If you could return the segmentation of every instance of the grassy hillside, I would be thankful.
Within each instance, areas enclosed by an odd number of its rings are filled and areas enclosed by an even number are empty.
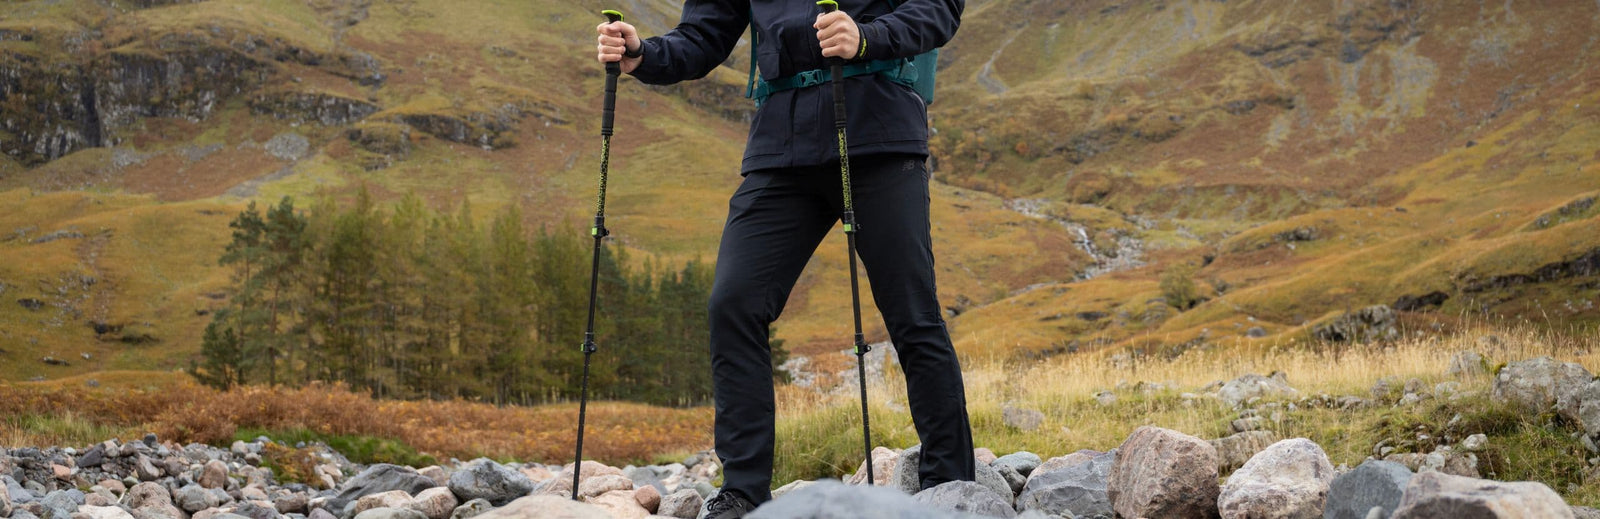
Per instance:
[[[959,349],[970,358],[1006,360],[1112,348],[1172,356],[1193,348],[1233,348],[1232,338],[1262,329],[1246,342],[1300,340],[1348,310],[1439,292],[1445,299],[1400,313],[1406,332],[1451,328],[1465,317],[1591,332],[1600,319],[1596,251],[1600,251],[1600,102],[1599,3],[1570,0],[1533,5],[1467,2],[970,1],[960,33],[941,56],[939,102],[932,107],[936,175],[932,203],[942,296]],[[579,233],[592,204],[602,72],[590,57],[600,2],[306,0],[159,2],[29,0],[0,4],[0,8],[0,379],[58,378],[99,370],[169,370],[187,365],[210,313],[228,297],[228,273],[215,263],[228,236],[226,221],[248,201],[369,189],[381,200],[416,192],[441,210],[466,200],[481,206],[520,204],[531,223]],[[616,243],[673,262],[714,255],[746,128],[742,46],[711,79],[667,88],[623,81],[609,207]],[[843,237],[832,236],[807,269],[779,325],[779,336],[824,374],[846,367],[848,302]],[[676,24],[677,3],[632,1],[619,6],[650,35]],[[1189,280],[1202,301],[1190,308],[1169,304],[1162,278]],[[888,339],[875,324],[870,339]]]

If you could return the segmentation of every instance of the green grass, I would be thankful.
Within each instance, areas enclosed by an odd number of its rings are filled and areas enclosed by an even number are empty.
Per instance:
[[[354,462],[363,464],[384,463],[416,467],[434,465],[439,462],[432,456],[420,453],[408,445],[398,440],[365,436],[328,435],[305,429],[271,430],[256,428],[241,428],[235,433],[234,440],[250,442],[261,435],[292,446],[301,442],[309,443],[320,442],[341,453]]]

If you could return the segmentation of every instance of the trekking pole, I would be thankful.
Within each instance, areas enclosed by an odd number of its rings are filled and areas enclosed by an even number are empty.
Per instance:
[[[863,424],[863,436],[868,486],[876,484],[873,472],[872,448],[866,386],[865,356],[871,349],[864,339],[862,328],[858,278],[857,273],[856,232],[858,228],[855,222],[847,146],[846,128],[847,124],[843,82],[843,59],[833,57],[829,61],[838,149],[841,171],[843,210],[841,219],[847,240],[854,325],[854,351],[858,361],[858,371]],[[837,11],[838,5],[835,0],[822,0],[815,3],[826,13]]]
[[[610,144],[613,131],[617,84],[621,71],[619,62],[607,62],[601,132],[602,138],[602,158],[600,164],[599,183],[596,210],[591,235],[593,239],[593,249],[587,323],[582,347],[584,358],[572,488],[572,500],[578,500],[586,414],[587,394],[591,355],[597,350],[594,336],[598,280],[598,272],[603,241],[610,233],[605,226],[605,202],[608,172]],[[612,23],[624,20],[622,13],[614,10],[606,10],[601,13]]]

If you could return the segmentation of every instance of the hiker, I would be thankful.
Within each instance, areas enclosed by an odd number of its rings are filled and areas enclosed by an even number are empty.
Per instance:
[[[705,505],[706,518],[736,519],[771,498],[774,441],[774,399],[768,328],[779,316],[808,259],[840,218],[844,207],[839,142],[835,141],[833,94],[825,85],[776,89],[760,100],[752,121],[741,170],[745,180],[732,196],[717,259],[709,310],[715,420],[715,450],[723,463],[724,487]],[[923,447],[919,467],[923,489],[954,480],[974,480],[975,462],[961,371],[937,299],[929,217],[928,124],[926,105],[916,90],[876,72],[844,79],[853,188],[860,258],[868,272],[872,293],[905,372],[910,410]],[[834,57],[853,64],[901,60],[945,45],[957,29],[965,0],[859,0],[826,14],[810,1],[686,0],[679,26],[663,35],[641,40],[633,26],[619,20],[598,26],[598,60],[620,63],[622,71],[645,83],[664,85],[703,77],[726,60],[747,26],[755,28],[756,57],[764,84],[779,85],[798,74],[826,68]]]

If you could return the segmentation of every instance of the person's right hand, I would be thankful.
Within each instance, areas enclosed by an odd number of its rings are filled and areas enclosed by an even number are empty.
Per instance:
[[[634,27],[627,23],[619,21],[603,23],[596,27],[599,35],[597,39],[598,60],[603,63],[612,62],[620,62],[622,72],[628,73],[635,69],[642,60],[642,57],[632,58],[623,57],[627,50],[639,50],[641,43]]]

